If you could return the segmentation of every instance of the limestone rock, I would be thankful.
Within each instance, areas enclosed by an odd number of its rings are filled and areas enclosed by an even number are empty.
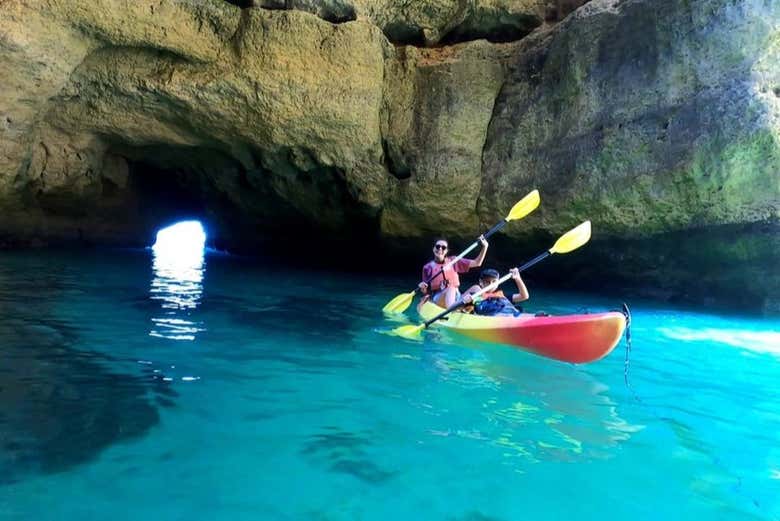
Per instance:
[[[112,1],[75,2],[48,0],[6,0],[0,6],[0,75],[7,79],[0,91],[0,119],[3,131],[0,135],[0,207],[18,206],[16,197],[8,197],[16,191],[27,191],[28,172],[34,151],[45,145],[38,143],[43,121],[54,97],[63,90],[75,69],[92,53],[103,47],[147,48],[177,56],[186,61],[208,62],[217,60],[226,48],[218,42],[227,42],[237,27],[238,19],[230,5],[219,2],[206,6],[196,1],[142,1],[125,3],[121,9]]]
[[[535,187],[542,191],[542,208],[495,240],[532,249],[546,244],[554,235],[589,217],[595,225],[593,250],[571,258],[616,269],[615,279],[640,281],[667,295],[702,295],[708,291],[730,293],[745,276],[757,277],[766,284],[744,285],[747,297],[769,308],[777,301],[777,242],[760,239],[780,230],[780,23],[780,3],[758,1],[592,0],[422,0],[415,2],[352,0],[264,0],[228,2],[217,0],[92,1],[6,0],[0,2],[0,235],[0,243],[88,240],[101,243],[144,242],[154,225],[180,215],[202,215],[225,244],[250,246],[293,225],[329,240],[404,242],[442,233],[464,240],[497,221],[515,201]],[[725,259],[723,276],[698,286],[695,266],[669,276],[670,262],[653,246],[693,231],[718,238],[707,241],[708,257]],[[566,267],[572,284],[601,277],[582,263]],[[630,270],[608,252],[630,252]],[[727,242],[730,229],[742,234],[738,251]]]
[[[323,19],[333,23],[341,23],[356,19],[355,4],[349,0],[257,0],[251,5],[271,9],[292,9],[299,10],[311,13]]]
[[[780,219],[780,98],[772,91],[780,82],[780,49],[771,43],[778,38],[780,7],[777,3],[713,1],[704,3],[668,0],[624,2],[616,5],[604,0],[595,0],[574,13],[535,49],[519,59],[496,104],[485,148],[481,207],[491,215],[531,186],[546,194],[544,206],[532,222],[549,230],[561,230],[588,215],[600,233],[633,236],[679,229],[737,223],[763,222]],[[516,234],[527,228],[512,228]]]
[[[102,170],[104,155],[118,149],[128,159],[157,167],[171,166],[175,157],[184,168],[202,172],[191,198],[203,199],[202,210],[214,203],[214,191],[234,207],[232,211],[270,222],[281,212],[335,229],[346,224],[345,218],[357,207],[363,215],[378,212],[386,176],[381,160],[380,109],[382,97],[385,40],[376,26],[361,22],[336,26],[302,12],[255,9],[242,11],[220,2],[212,13],[199,4],[192,11],[203,20],[220,19],[224,5],[233,10],[235,24],[215,24],[199,42],[201,24],[194,24],[191,37],[177,36],[134,47],[133,39],[139,39],[146,26],[117,28],[100,10],[89,25],[71,12],[40,14],[90,29],[78,48],[82,52],[58,65],[64,70],[71,66],[67,80],[47,78],[49,90],[35,103],[36,118],[27,117],[27,136],[6,141],[18,151],[3,174],[30,200],[20,212],[53,212],[63,227],[94,229],[89,221],[102,220],[103,187],[113,184],[111,169]],[[211,172],[202,171],[191,158],[203,159],[203,151],[211,151]],[[25,219],[9,210],[5,225],[12,227]],[[137,199],[133,185],[120,187],[128,201]],[[62,205],[45,202],[71,198],[73,213]],[[78,128],[79,142],[91,145],[73,146],[69,134]],[[116,44],[101,45],[107,34]],[[13,70],[11,76],[25,76]]]
[[[384,137],[389,171],[400,180],[386,198],[381,224],[383,234],[393,236],[449,233],[463,236],[474,235],[479,225],[474,207],[480,193],[482,153],[494,103],[504,80],[506,62],[514,49],[512,45],[498,46],[480,41],[449,48],[437,49],[402,48],[388,64]]]
[[[455,42],[485,38],[492,41],[510,41],[522,38],[543,22],[548,6],[544,0],[418,0],[411,2],[403,2],[396,0],[256,0],[241,4],[277,9],[288,9],[305,11],[335,23],[341,23],[358,18],[365,19],[381,28],[389,40],[397,44],[434,45],[444,42]],[[560,15],[562,8],[555,6],[553,10]]]
[[[540,0],[476,0],[462,23],[453,28],[446,36],[446,41],[463,41],[483,38],[493,42],[507,42],[521,40],[544,22],[547,4]]]

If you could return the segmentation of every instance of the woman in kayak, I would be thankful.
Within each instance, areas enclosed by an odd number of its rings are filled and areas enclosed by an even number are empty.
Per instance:
[[[492,316],[497,315],[511,315],[516,316],[522,312],[522,306],[519,310],[514,304],[528,300],[529,294],[517,268],[512,268],[510,272],[519,292],[512,294],[508,299],[504,294],[502,290],[496,288],[492,291],[485,292],[479,296],[473,307],[476,314]],[[484,269],[480,275],[479,284],[473,286],[466,291],[461,299],[468,305],[473,302],[472,295],[498,280],[499,274],[497,270],[493,269]]]
[[[456,302],[460,297],[459,287],[460,283],[458,273],[465,273],[471,269],[482,265],[488,249],[488,241],[481,235],[478,239],[482,248],[475,259],[461,259],[451,266],[441,271],[450,262],[456,257],[447,256],[448,250],[448,241],[442,237],[435,241],[433,249],[434,259],[423,266],[422,273],[423,282],[418,285],[423,295],[429,295],[430,300],[441,307],[448,307]]]

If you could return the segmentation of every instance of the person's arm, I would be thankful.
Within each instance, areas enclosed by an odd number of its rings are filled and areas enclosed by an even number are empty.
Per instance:
[[[529,293],[523,281],[517,268],[512,268],[510,271],[512,278],[515,282],[518,290],[518,293],[513,294],[511,299],[513,303],[519,303],[525,301],[529,299]]]
[[[418,287],[423,295],[428,295],[429,285],[428,281],[431,274],[428,268],[428,263],[422,267],[422,280],[419,284]]]
[[[488,242],[482,234],[478,239],[482,246],[482,248],[478,255],[475,259],[469,261],[469,268],[473,268],[482,266],[488,249]]]
[[[461,298],[464,303],[469,304],[472,302],[472,295],[479,291],[481,289],[479,285],[474,285],[471,287],[463,293]]]

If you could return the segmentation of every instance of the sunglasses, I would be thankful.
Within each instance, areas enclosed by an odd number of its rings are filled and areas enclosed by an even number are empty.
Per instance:
[[[439,244],[436,244],[434,247],[434,249],[439,250],[447,250],[448,248],[448,246]]]

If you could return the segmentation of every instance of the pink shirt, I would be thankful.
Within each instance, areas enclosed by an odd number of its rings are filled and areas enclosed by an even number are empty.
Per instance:
[[[439,272],[444,265],[452,261],[455,257],[447,257],[442,265],[433,260],[424,265],[422,271],[422,277],[423,281],[428,283],[430,287],[434,292],[440,290],[444,281],[447,280],[447,286],[458,288],[460,284],[458,273],[464,273],[468,272],[471,266],[471,260],[464,258],[455,263],[452,267],[445,269],[443,276]],[[436,274],[436,277],[429,281],[427,281]]]

